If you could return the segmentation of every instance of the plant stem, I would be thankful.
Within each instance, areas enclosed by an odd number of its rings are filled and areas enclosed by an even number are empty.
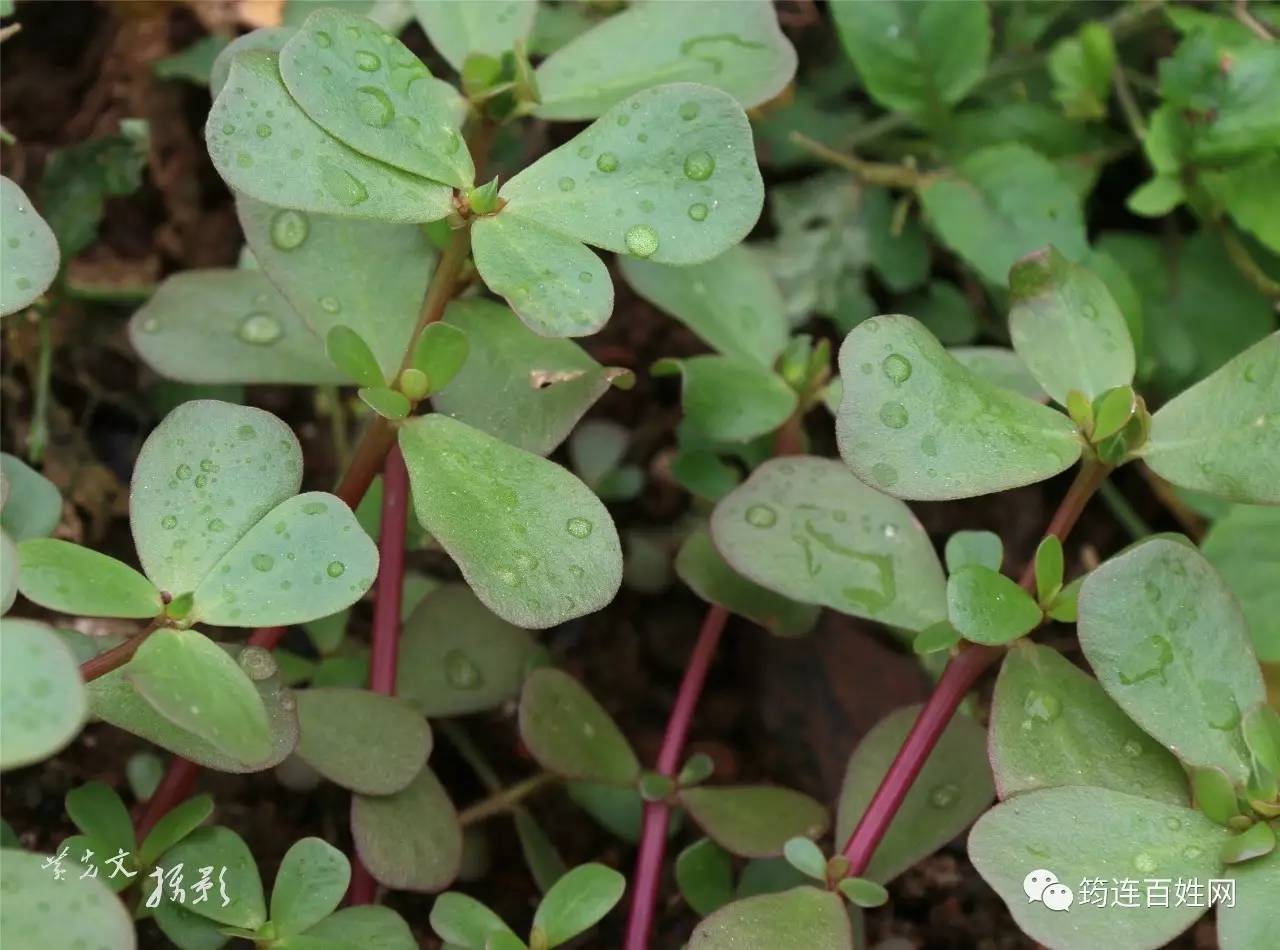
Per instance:
[[[849,861],[849,876],[859,876],[865,872],[879,844],[916,778],[962,700],[985,670],[1005,653],[1001,648],[970,644],[961,648],[948,664],[843,849],[843,854]],[[1064,540],[1074,526],[1087,502],[1105,480],[1112,468],[1093,460],[1086,460],[1052,518],[1046,532]],[[1027,565],[1019,582],[1024,589],[1032,590],[1035,582],[1033,559]]]
[[[53,346],[51,326],[53,315],[42,308],[37,308],[37,326],[39,339],[32,423],[28,437],[28,458],[33,465],[39,465],[48,442],[48,418],[52,370]]]
[[[118,668],[130,660],[144,641],[162,625],[162,618],[155,618],[142,631],[123,642],[89,659],[80,666],[81,678],[87,683]]]
[[[797,131],[792,131],[789,137],[793,143],[829,163],[848,171],[864,183],[911,190],[920,188],[931,177],[908,166],[865,161],[838,151]]]
[[[1161,503],[1174,517],[1187,535],[1198,544],[1202,539],[1206,530],[1205,519],[1186,504],[1171,485],[1141,461],[1136,467],[1152,492]]]
[[[1114,517],[1136,542],[1154,533],[1152,529],[1130,504],[1128,500],[1112,482],[1106,481],[1099,487],[1099,496],[1111,511]]]
[[[505,789],[501,789],[461,811],[458,816],[460,823],[464,826],[480,822],[490,817],[511,811],[524,799],[534,793],[558,781],[558,776],[549,772],[541,772],[523,780]]]
[[[1116,92],[1117,101],[1133,135],[1140,142],[1145,140],[1147,133],[1146,126],[1140,109],[1129,83],[1128,76],[1118,63],[1113,69],[1112,81]]]
[[[675,778],[692,717],[718,643],[728,618],[728,610],[714,604],[708,609],[689,659],[673,705],[657,760],[656,770],[667,777]],[[667,802],[645,802],[643,810],[643,822],[632,886],[633,899],[631,904],[625,943],[626,950],[646,950],[651,929],[666,843],[669,809]]]

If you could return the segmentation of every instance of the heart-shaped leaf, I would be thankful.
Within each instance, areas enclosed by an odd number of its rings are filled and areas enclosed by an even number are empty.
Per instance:
[[[568,471],[441,414],[412,419],[401,428],[400,443],[409,472],[417,518],[459,565],[465,579],[485,605],[511,623],[528,628],[544,628],[599,609],[612,600],[621,583],[621,549],[614,524],[600,500]]]
[[[707,530],[699,529],[687,537],[674,562],[677,574],[699,597],[711,603],[720,605],[759,624],[778,636],[798,636],[809,632],[817,621],[820,609],[817,605],[801,603],[780,595],[747,579],[733,570],[716,549]]]
[[[496,57],[515,48],[517,43],[526,39],[531,31],[538,8],[536,0],[501,0],[497,2],[478,4],[455,3],[450,0],[412,0],[413,13],[435,49],[460,73],[468,57],[474,53]]]
[[[261,272],[239,269],[185,271],[166,278],[149,301],[129,321],[129,339],[138,355],[159,375],[189,383],[226,384],[230,383],[315,385],[342,383],[345,378],[325,358],[323,344]]]
[[[1266,947],[1275,935],[1274,915],[1270,909],[1271,898],[1280,888],[1280,851],[1274,851],[1266,857],[1230,867],[1230,876],[1235,879],[1236,891],[1234,904],[1220,903],[1217,909],[1217,936],[1221,950],[1249,950]]]
[[[752,580],[801,603],[822,604],[838,611],[917,631],[946,617],[945,584],[941,566],[926,533],[904,503],[871,489],[852,476],[838,461],[809,457],[769,460],[717,505],[711,520],[712,539],[730,566]]]
[[[293,947],[297,950],[328,950],[332,947],[360,947],[369,950],[418,950],[418,943],[404,919],[392,909],[384,906],[367,905],[344,908],[328,917],[308,930],[303,938],[324,942],[319,946],[281,941],[278,947],[283,950]]]
[[[1244,783],[1249,769],[1247,755],[1235,735],[1243,712],[1265,700],[1265,689],[1240,609],[1226,585],[1197,550],[1181,542],[1155,537],[1113,558],[1086,577],[1080,594],[1078,631],[1081,646],[1103,687],[1134,721],[1189,766],[1221,768],[1235,783]]]
[[[1040,481],[1066,469],[1080,456],[1081,444],[1068,417],[975,376],[954,359],[920,323],[908,316],[892,315],[868,319],[853,330],[842,345],[839,358],[843,392],[836,428],[840,454],[861,480],[906,499],[943,500],[985,494]]]
[[[210,400],[197,400],[183,404],[166,416],[144,443],[138,455],[131,484],[130,519],[139,558],[146,574],[159,588],[176,596],[194,590],[235,543],[276,505],[295,494],[301,482],[302,454],[294,433],[276,417],[259,409]]]
[[[1049,946],[1095,945],[1124,950],[1161,946],[1190,925],[1206,911],[1204,904],[1169,902],[1169,906],[1144,902],[1141,878],[1198,879],[1203,883],[1218,875],[1217,849],[1228,834],[1191,809],[1103,788],[1062,787],[1036,790],[1012,797],[979,818],[968,839],[969,856],[985,880],[1000,894],[1021,929],[1033,939]],[[1028,900],[1031,872],[1046,870],[1074,897],[1067,913],[1048,906],[1043,899]],[[1109,899],[1120,879],[1134,880],[1137,897],[1126,905]]]
[[[1,621],[0,646],[0,768],[7,770],[43,760],[63,748],[80,730],[86,715],[86,698],[76,659],[66,645],[46,625],[26,620],[6,619]]]
[[[1202,543],[1202,552],[1232,590],[1243,610],[1259,660],[1266,662],[1280,662],[1280,586],[1274,582],[1274,565],[1280,562],[1280,508],[1265,506],[1233,506],[1230,511],[1211,526]]]
[[[1070,260],[1080,260],[1088,250],[1078,194],[1053,163],[1024,144],[1006,143],[983,148],[958,161],[952,174],[931,178],[919,193],[924,210],[941,238],[991,284],[1003,287],[1013,264],[1026,254],[1052,244]]]
[[[0,236],[4,243],[5,250],[3,263],[0,267],[0,317],[26,308],[50,286],[59,268],[60,254],[56,238],[46,222],[36,211],[22,189],[7,177],[0,176]]]
[[[48,865],[53,859],[46,855],[5,848],[0,854],[0,888],[6,896],[4,921],[0,928],[0,939],[7,947],[96,947],[105,950],[134,950],[136,943],[134,926],[127,909],[102,880],[69,873],[61,880],[56,880]]]
[[[1024,641],[1006,654],[995,690],[990,721],[990,760],[1000,798],[1043,787],[1085,785],[1122,791],[1173,804],[1187,805],[1187,779],[1179,762],[1131,721],[1095,680],[1052,649]]]
[[[333,327],[345,324],[364,338],[376,356],[384,378],[393,378],[406,354],[437,255],[421,228],[279,208],[239,194],[235,207],[248,243],[263,271],[322,342]],[[334,260],[344,261],[344,266],[333,267]]]
[[[236,833],[225,827],[214,826],[198,829],[164,856],[166,869],[179,865],[186,869],[213,868],[213,888],[197,903],[202,893],[188,884],[177,897],[171,888],[165,891],[163,901],[177,904],[186,910],[222,925],[252,931],[261,926],[267,919],[262,883],[255,860],[247,845]],[[155,878],[149,877],[143,885],[143,894],[149,897],[155,886]],[[220,891],[220,880],[224,882],[229,903],[224,907]]]
[[[779,289],[760,253],[742,243],[699,265],[674,267],[630,257],[621,258],[618,265],[627,283],[646,300],[675,317],[720,354],[772,368],[788,337],[787,311]]]
[[[391,33],[367,19],[345,11],[331,8],[314,11],[279,52],[279,71],[290,96],[312,121],[350,148],[401,170],[459,188],[469,188],[475,175],[471,157],[462,140],[459,125],[466,108],[458,93],[445,82],[432,78],[426,66]]]
[[[986,753],[986,737],[984,729],[966,715],[954,716],[925,762],[892,821],[863,876],[884,884],[961,833],[995,798]],[[835,841],[844,842],[849,838],[906,737],[919,712],[919,706],[901,708],[880,721],[864,736],[848,760],[837,808]]]
[[[1014,351],[1000,347],[987,346],[949,347],[948,352],[971,373],[1002,388],[1010,390],[1036,402],[1046,402],[1048,397],[1027,368],[1025,362]]]
[[[711,440],[726,442],[745,442],[773,431],[791,416],[797,405],[797,395],[781,377],[756,363],[719,355],[702,355],[680,360],[664,358],[652,368],[655,376],[679,372],[683,375],[682,406],[687,423]]]
[[[0,453],[0,486],[0,526],[12,541],[18,542],[31,538],[51,535],[61,519],[62,499],[55,485],[20,459],[7,453]]]
[[[507,623],[485,608],[465,584],[446,584],[426,597],[404,622],[398,656],[396,693],[428,717],[457,716],[495,708],[518,697],[528,664],[537,646],[526,631]]]
[[[506,183],[499,193],[507,203],[498,216],[515,215],[553,232],[606,250],[651,259],[657,263],[692,264],[712,259],[742,239],[756,222],[763,205],[763,188],[753,150],[750,127],[742,108],[729,95],[707,86],[678,83],[647,88],[618,103],[584,131],[547,154]]]
[[[137,618],[154,618],[163,608],[160,593],[146,577],[122,562],[93,550],[60,539],[32,538],[18,545],[21,567],[19,590],[31,601],[54,610],[86,616]]]
[[[443,390],[432,397],[435,409],[515,446],[542,456],[548,454],[566,438],[580,418],[611,385],[630,385],[631,375],[627,371],[601,366],[576,344],[568,340],[543,338],[526,327],[510,310],[489,300],[471,299],[452,302],[445,313],[446,324],[461,329],[471,344],[466,362]]]
[[[586,931],[604,917],[620,900],[626,888],[626,879],[618,872],[602,864],[588,863],[571,869],[550,889],[538,906],[532,925],[535,931],[541,931],[548,947],[555,947]]]
[[[295,693],[301,733],[295,754],[327,779],[353,791],[368,795],[386,795],[399,791],[410,783],[425,765],[432,745],[432,736],[426,720],[404,700],[361,689],[313,688]]]
[[[212,106],[206,125],[206,142],[215,168],[234,190],[292,209],[394,222],[426,222],[445,217],[452,209],[452,190],[444,184],[412,175],[358,153],[315,124],[289,94],[280,76],[277,53],[252,49],[235,56],[227,82]]]
[[[535,760],[545,768],[567,778],[617,785],[632,785],[640,776],[640,765],[630,745],[610,716],[579,682],[564,672],[551,668],[542,668],[531,673],[525,682],[519,705],[519,726],[521,738]]]
[[[327,616],[355,602],[371,587],[378,568],[378,551],[342,499],[324,492],[308,492],[288,499],[271,509],[223,555],[196,589],[192,615],[209,623],[228,626],[269,626],[299,623]]]
[[[94,780],[71,790],[65,796],[65,806],[68,817],[86,836],[111,849],[113,853],[117,850],[133,851],[137,843],[131,818],[120,797],[111,787],[100,781]]]
[[[693,910],[701,916],[707,916],[731,901],[733,897],[733,868],[730,856],[711,839],[703,838],[686,847],[676,858],[674,873],[681,895]]]
[[[278,937],[286,937],[305,931],[331,914],[339,905],[347,889],[351,875],[350,862],[341,851],[319,838],[306,837],[293,844],[285,854],[275,878],[270,901],[270,917]]]
[[[447,886],[456,876],[462,856],[462,831],[457,814],[444,788],[429,768],[424,767],[408,786],[392,795],[374,797],[355,794],[352,805],[352,834],[359,859],[379,882],[390,888],[423,892],[436,892]]]
[[[1042,613],[1034,598],[1008,577],[982,565],[970,564],[952,574],[947,582],[948,619],[952,626],[970,641],[990,645],[1005,644],[1033,630],[1041,621]]]
[[[222,648],[195,630],[162,629],[153,634],[139,647],[124,673],[137,691],[161,714],[180,727],[204,739],[229,756],[244,761],[255,761],[267,757],[271,750],[268,716],[262,699],[249,676]]]
[[[773,950],[853,950],[854,940],[849,916],[842,900],[837,894],[806,885],[775,894],[764,894],[727,904],[705,919],[695,929],[688,944],[689,950],[736,950],[749,947],[769,948]]]
[[[180,803],[160,818],[142,842],[137,859],[140,866],[145,867],[152,865],[168,851],[196,830],[212,814],[214,806],[212,797],[206,794],[196,796]],[[133,828],[127,812],[124,812],[125,824],[120,834],[123,838],[123,830],[128,829],[130,846],[133,839]]]
[[[827,808],[809,796],[790,789],[770,786],[715,786],[680,789],[678,800],[706,835],[731,853],[751,858],[780,856],[787,841],[795,837],[819,838],[830,827]]]
[[[1178,486],[1245,503],[1280,504],[1280,333],[1273,333],[1224,364],[1211,375],[1161,407],[1152,417],[1150,437],[1145,449],[1145,462],[1158,474]]]
[[[700,2],[693,4],[648,3],[635,6],[600,23],[561,48],[539,66],[536,76],[541,98],[536,114],[547,119],[574,120],[595,118],[628,95],[663,82],[678,81],[704,83],[728,92],[746,109],[777,96],[796,71],[796,52],[779,28],[775,11],[769,4]],[[646,37],[645,42],[635,42],[635,37]]]
[[[430,924],[436,935],[449,944],[467,950],[487,950],[487,938],[497,933],[515,935],[500,917],[480,902],[462,893],[449,891],[437,897],[430,913]]]
[[[231,40],[216,57],[210,69],[209,86],[211,96],[215,98],[219,95],[225,85],[235,56],[249,50],[265,50],[277,53],[296,31],[294,26],[285,25],[277,27],[263,27],[238,36]]]
[[[568,237],[515,213],[503,213],[481,216],[472,227],[472,247],[475,266],[491,291],[504,298],[520,319],[537,334],[548,337],[584,336],[597,332],[607,321],[613,309],[614,293],[609,273],[599,256],[574,237]]]
[[[1052,246],[1029,255],[1014,266],[1009,276],[1011,294],[1010,333],[1014,347],[1045,390],[1059,403],[1065,405],[1067,391],[1078,390],[1091,400],[1112,389],[1132,384],[1135,370],[1134,348],[1125,320],[1103,281],[1087,269],[1072,263]]]

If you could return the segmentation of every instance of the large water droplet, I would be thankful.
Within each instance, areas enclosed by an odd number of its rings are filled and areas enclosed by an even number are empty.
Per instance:
[[[580,539],[586,539],[592,532],[594,527],[592,522],[586,518],[578,517],[572,517],[567,520],[566,525],[566,529],[571,536]]]
[[[258,647],[249,646],[240,651],[240,656],[236,659],[241,668],[250,679],[257,683],[276,675],[276,659],[271,655],[271,651]]]
[[[328,48],[332,46],[332,38],[327,32],[319,31],[315,35],[315,40],[318,45],[323,48]]]
[[[319,302],[322,309],[331,314],[337,314],[341,309],[341,305],[337,298],[332,296],[326,296],[321,298]]]
[[[262,312],[256,312],[248,315],[242,320],[237,330],[237,336],[244,342],[256,345],[268,345],[277,341],[283,334],[283,329],[277,319],[269,314]]]
[[[375,53],[368,51],[361,50],[356,52],[354,59],[358,69],[365,72],[375,72],[382,66],[381,59]]]
[[[357,89],[357,111],[361,119],[366,125],[376,128],[386,127],[395,117],[395,109],[390,99],[384,91],[374,86],[364,86]]]
[[[625,243],[628,250],[632,255],[642,258],[648,258],[656,252],[659,242],[657,233],[650,225],[640,224],[629,228],[625,235]]]
[[[896,470],[891,464],[880,462],[873,465],[871,469],[871,475],[876,480],[879,485],[886,487],[893,485],[898,480],[898,474]]]
[[[689,153],[686,157],[683,164],[684,172],[689,179],[697,181],[704,181],[711,177],[715,169],[715,161],[713,156],[705,150],[700,150]]]
[[[576,186],[575,178],[565,176],[560,178],[558,183],[559,189],[563,192],[570,192],[574,190]]]
[[[348,171],[330,162],[322,161],[320,165],[320,179],[327,191],[339,202],[347,206],[354,206],[366,200],[369,196],[366,187]]]
[[[1024,701],[1024,711],[1029,718],[1036,721],[1046,723],[1054,721],[1060,716],[1062,709],[1061,700],[1052,692],[1034,689],[1029,691]]]
[[[708,206],[704,203],[698,202],[690,205],[688,209],[688,216],[695,221],[701,221],[705,220],[708,214]]]
[[[681,119],[685,121],[690,121],[696,118],[700,112],[700,104],[694,101],[683,102],[677,111]]]
[[[909,360],[900,354],[894,353],[886,357],[882,363],[883,372],[894,383],[900,385],[910,377],[912,370]]]
[[[220,518],[213,518],[207,524],[207,531],[214,533],[218,533],[226,529],[226,524]]]
[[[596,166],[599,171],[606,173],[611,173],[617,170],[619,163],[617,156],[613,153],[609,152],[603,152],[598,157],[596,161]]]
[[[327,509],[325,502],[314,501],[305,503],[302,509],[305,514],[310,515],[314,515],[323,514]]]
[[[326,568],[326,572],[329,577],[334,578],[340,577],[345,571],[345,566],[341,561],[330,561]]]
[[[272,129],[270,125],[266,123],[260,123],[256,129],[256,133],[259,138],[269,138],[272,133]]]
[[[899,402],[888,402],[881,406],[879,413],[879,417],[882,423],[889,428],[900,429],[905,427],[909,420],[907,409]]]
[[[274,567],[274,558],[270,555],[263,553],[252,555],[251,562],[254,569],[260,572],[268,572]]]
[[[278,212],[273,216],[270,228],[271,241],[276,248],[283,251],[289,251],[295,249],[304,243],[309,233],[309,220],[304,213],[294,210],[283,210]]]
[[[445,674],[449,685],[459,689],[475,689],[483,685],[483,675],[480,669],[462,650],[452,649],[445,654],[444,661]]]
[[[1172,647],[1165,637],[1158,635],[1151,635],[1144,639],[1120,660],[1118,673],[1121,684],[1132,685],[1157,676],[1164,682],[1164,671],[1172,660]]]
[[[766,528],[773,526],[777,520],[777,512],[773,507],[763,504],[757,504],[749,507],[745,512],[744,517],[747,523],[755,527]]]
[[[959,797],[960,789],[956,785],[949,783],[944,783],[933,788],[929,794],[929,801],[932,806],[938,808],[946,808],[953,804]]]
[[[175,467],[175,477],[181,480],[185,480],[191,477],[193,471],[190,465],[183,463]]]
[[[1201,696],[1201,703],[1207,724],[1212,728],[1223,731],[1233,730],[1240,722],[1240,712],[1233,693],[1225,684],[1217,681],[1205,681],[1199,685]]]
[[[173,515],[166,515],[161,520],[161,526],[166,530],[171,530],[177,526],[177,518]]]

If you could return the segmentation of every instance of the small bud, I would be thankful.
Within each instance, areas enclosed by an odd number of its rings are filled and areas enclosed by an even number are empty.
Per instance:
[[[431,389],[427,375],[419,369],[409,368],[401,373],[399,379],[399,389],[410,401],[417,402],[423,399]]]
[[[478,215],[493,214],[502,208],[502,201],[498,196],[499,179],[495,176],[491,181],[470,190],[467,195],[468,204],[473,214]]]

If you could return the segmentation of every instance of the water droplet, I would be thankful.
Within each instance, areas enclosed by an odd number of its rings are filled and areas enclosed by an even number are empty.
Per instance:
[[[592,151],[590,146],[586,145],[581,145],[577,151],[577,155],[581,158],[586,159],[590,158]]]
[[[347,206],[355,206],[368,199],[368,192],[364,185],[349,172],[332,163],[323,160],[320,164],[320,178],[323,185],[336,200]]]
[[[578,276],[581,283],[587,284],[592,282],[594,276],[588,271],[581,271]]]
[[[1188,860],[1195,860],[1201,857],[1204,853],[1202,848],[1194,845],[1189,845],[1182,850],[1182,856]]]
[[[1123,685],[1133,685],[1153,677],[1158,676],[1163,684],[1165,670],[1172,660],[1172,647],[1165,637],[1158,635],[1151,635],[1144,639],[1119,661],[1119,679]]]
[[[889,402],[881,406],[878,417],[885,426],[896,429],[904,428],[908,423],[909,419],[907,409],[899,402]]]
[[[1136,758],[1142,755],[1142,746],[1137,740],[1131,739],[1125,742],[1122,747],[1122,753],[1129,758]]]
[[[381,60],[375,53],[367,51],[361,50],[356,52],[355,57],[355,63],[358,69],[365,72],[376,72],[382,65]]]
[[[195,487],[201,489],[206,487],[209,479],[207,474],[202,473],[196,476],[194,483]]]
[[[921,438],[920,446],[922,453],[929,457],[936,457],[939,451],[937,441],[935,436],[931,434],[927,434]]]
[[[536,569],[539,563],[537,558],[530,553],[522,551],[515,554],[515,564],[518,569],[527,573]]]
[[[558,184],[561,191],[566,193],[573,191],[576,186],[576,181],[571,177],[565,176],[560,178]]]
[[[1054,721],[1060,716],[1062,709],[1061,700],[1054,694],[1047,691],[1033,689],[1029,691],[1024,701],[1024,711],[1029,718],[1037,721],[1046,723]]]
[[[944,783],[933,788],[929,794],[929,801],[932,806],[938,808],[946,808],[953,804],[959,797],[960,789],[956,785],[949,783]]]
[[[1233,730],[1240,722],[1240,712],[1233,693],[1224,683],[1210,680],[1200,684],[1201,702],[1206,721],[1211,728],[1223,731]]]
[[[885,375],[896,385],[900,385],[910,377],[912,370],[910,362],[903,356],[893,352],[882,361],[882,369]]]
[[[657,232],[649,225],[640,224],[630,227],[625,234],[625,244],[629,252],[636,257],[647,258],[651,256],[656,252],[659,242]]]
[[[898,476],[896,469],[888,463],[880,462],[872,466],[871,471],[871,475],[881,486],[888,487],[896,483]]]
[[[755,527],[764,528],[772,527],[777,522],[777,513],[773,507],[763,504],[757,504],[749,507],[745,512],[744,517],[747,523]]]
[[[252,156],[248,153],[242,151],[237,154],[236,159],[236,163],[238,167],[245,168],[251,167],[253,164]]]
[[[237,330],[237,336],[244,342],[257,345],[268,345],[277,341],[283,334],[283,330],[278,320],[269,314],[262,312],[256,312],[248,315],[242,320]]]
[[[688,216],[695,221],[701,221],[705,220],[708,214],[708,208],[706,204],[698,202],[689,206],[688,211]]]
[[[322,309],[331,314],[337,314],[341,309],[341,305],[337,298],[332,296],[324,296],[319,302]]]
[[[316,515],[324,513],[327,509],[326,503],[314,501],[305,503],[302,509],[305,514],[310,515]]]
[[[256,129],[256,133],[259,138],[269,138],[272,133],[271,125],[264,123],[260,123]]]
[[[173,515],[166,515],[161,520],[161,527],[166,530],[171,530],[175,528],[177,524],[177,518]]]
[[[207,523],[207,531],[214,533],[218,533],[226,529],[226,524],[220,518],[214,518]]]
[[[253,567],[260,572],[268,572],[274,567],[274,559],[271,555],[260,553],[252,556],[251,561]]]
[[[690,121],[696,118],[700,112],[700,104],[693,101],[684,102],[679,108],[678,113],[681,119],[685,121]]]
[[[219,470],[219,466],[209,458],[205,458],[200,461],[200,469],[204,472],[212,473]]]
[[[1169,816],[1165,818],[1165,826],[1171,831],[1176,831],[1182,828],[1182,824],[1181,820],[1173,816]]]
[[[619,127],[623,127],[629,124],[630,120],[630,116],[623,114],[618,116],[616,122]]]
[[[617,170],[619,163],[617,156],[610,152],[603,152],[598,157],[596,161],[596,166],[598,170],[604,173],[611,173]]]
[[[247,646],[239,653],[238,664],[250,679],[256,682],[265,680],[274,675],[278,669],[277,663],[271,653],[262,647],[254,646]]]
[[[689,153],[686,157],[683,164],[684,172],[689,179],[697,181],[704,181],[711,177],[715,169],[715,161],[713,156],[705,150],[700,150]]]
[[[270,234],[273,245],[280,250],[287,251],[295,249],[304,243],[309,233],[309,221],[306,215],[294,210],[283,210],[278,212],[273,216],[270,228]]]
[[[445,674],[449,685],[459,689],[475,689],[483,684],[483,675],[480,669],[462,650],[452,649],[445,654],[444,661]]]
[[[329,577],[334,578],[340,577],[345,571],[345,566],[341,561],[330,561],[326,568],[326,572]]]
[[[590,520],[580,517],[572,517],[567,520],[566,525],[566,529],[571,536],[580,539],[585,539],[592,533],[594,526]]]
[[[257,434],[257,430],[253,426],[245,424],[238,427],[236,431],[237,436],[242,440],[247,440],[256,438]]]
[[[191,477],[193,471],[190,465],[184,463],[178,465],[175,470],[175,477],[181,480],[185,480]]]
[[[315,41],[321,48],[329,48],[332,44],[332,38],[327,32],[319,31],[315,35]]]
[[[376,128],[384,128],[395,118],[395,109],[390,99],[384,91],[374,86],[364,86],[357,89],[357,111],[361,120],[368,126]]]
[[[230,123],[225,123],[222,127],[222,132],[227,135],[233,134],[235,131],[235,126]]]

